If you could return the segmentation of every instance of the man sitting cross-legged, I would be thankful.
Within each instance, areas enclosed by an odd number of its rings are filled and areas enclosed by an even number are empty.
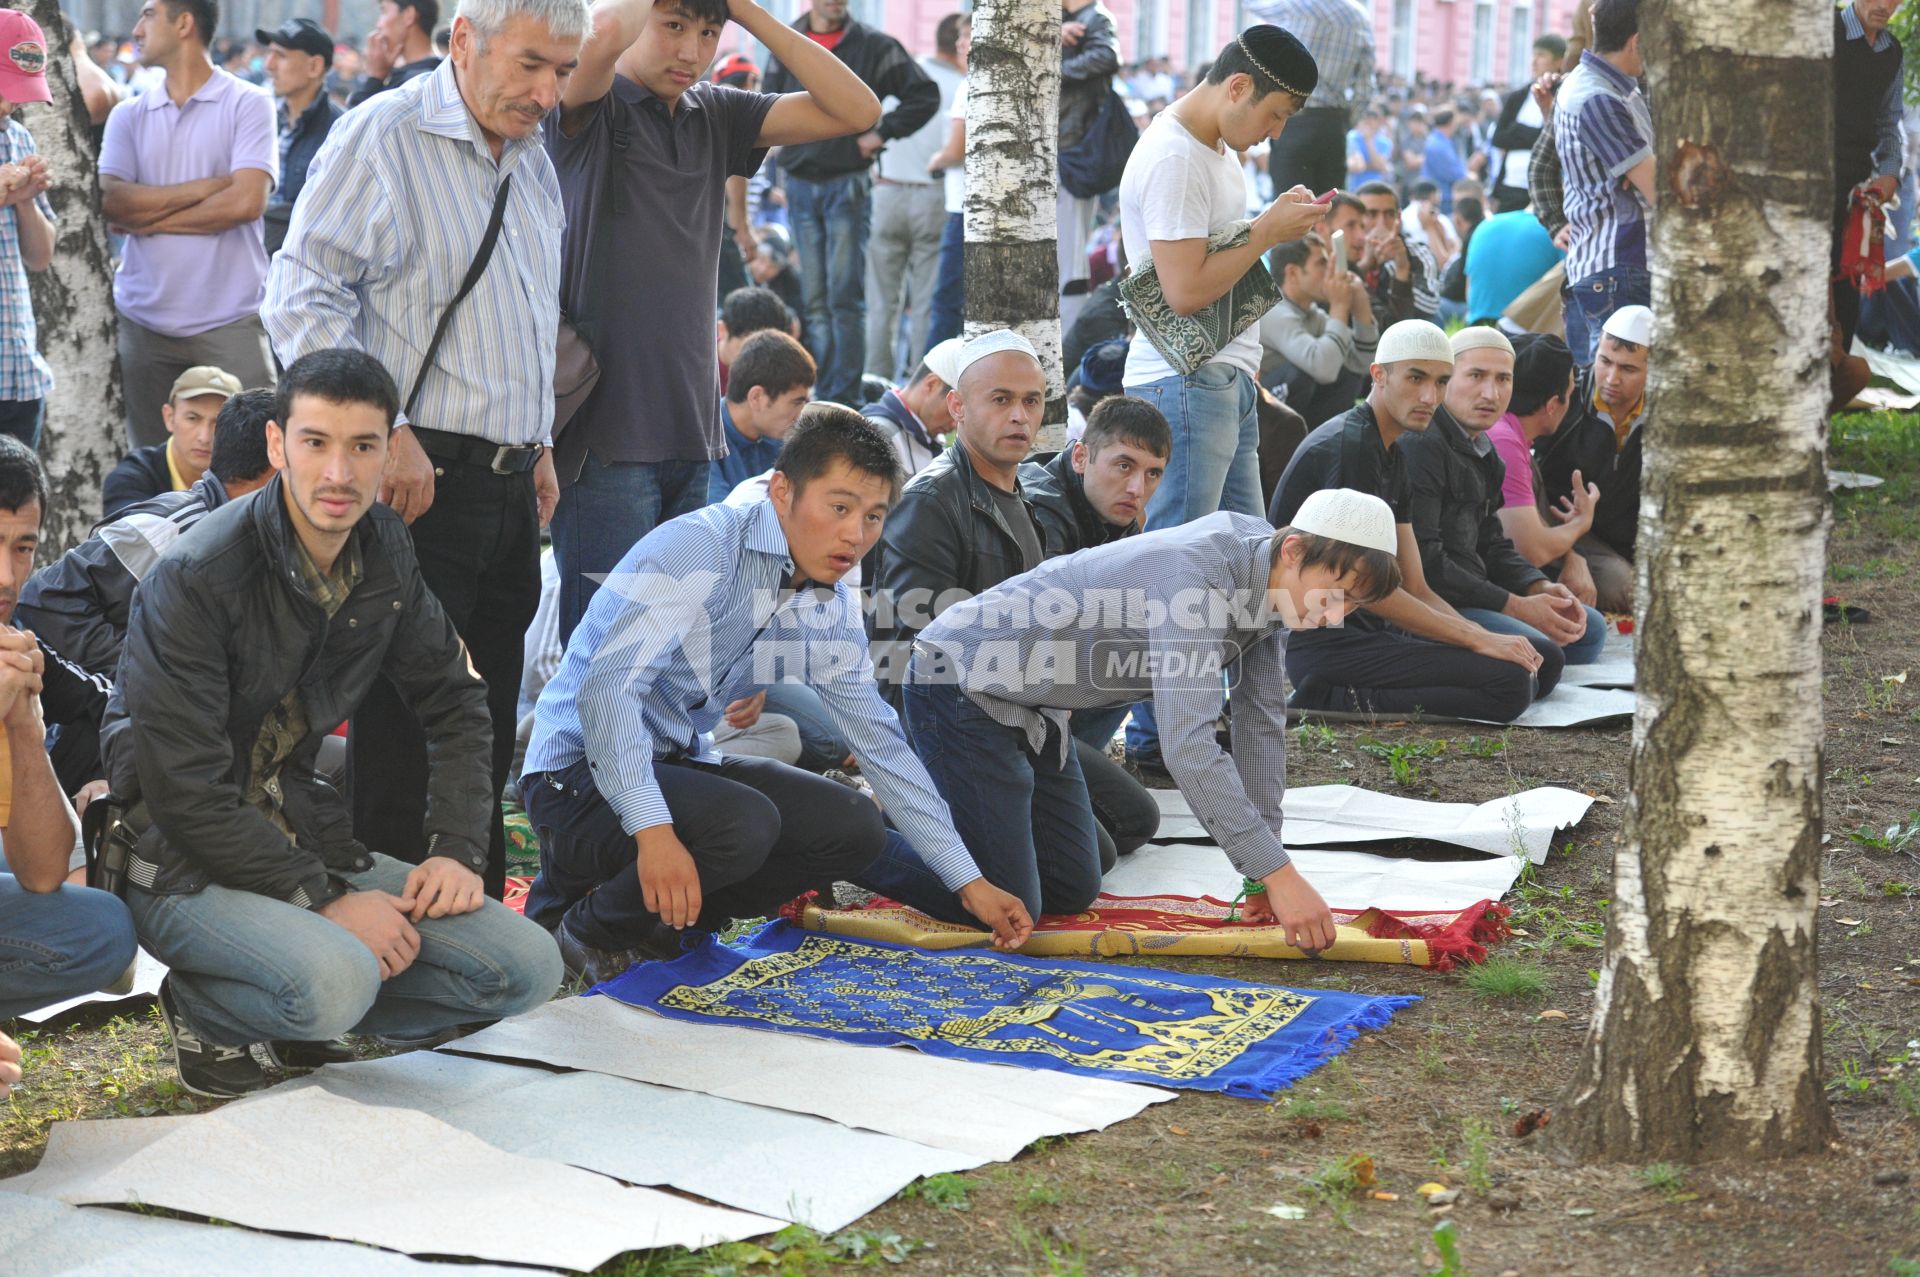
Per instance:
[[[495,808],[486,692],[445,613],[422,579],[404,522],[376,499],[400,396],[384,368],[364,352],[325,348],[298,359],[279,381],[267,450],[278,475],[261,490],[212,512],[151,569],[133,598],[119,683],[102,730],[109,773],[118,794],[143,798],[152,820],[130,863],[128,899],[142,943],[172,969],[159,995],[184,1086],[199,1095],[239,1095],[266,1082],[245,1046],[265,1041],[281,1064],[296,1063],[299,1044],[323,1043],[349,1031],[412,1038],[533,1008],[558,988],[563,968],[551,938],[482,893],[489,821]],[[428,857],[413,867],[354,840],[347,806],[313,771],[321,737],[354,709],[378,675],[392,679],[418,714],[429,740]]]
[[[1514,386],[1508,410],[1487,434],[1505,467],[1499,516],[1503,529],[1521,555],[1569,589],[1584,605],[1596,605],[1596,586],[1584,556],[1574,547],[1591,527],[1599,488],[1583,482],[1577,471],[1569,476],[1573,488],[1557,510],[1549,511],[1539,464],[1533,451],[1536,441],[1552,438],[1568,415],[1575,391],[1573,354],[1560,338],[1546,334],[1524,334],[1515,339]]]
[[[1464,618],[1490,631],[1524,637],[1541,649],[1557,644],[1568,665],[1597,661],[1606,632],[1604,617],[1579,602],[1568,587],[1554,582],[1515,549],[1498,520],[1506,469],[1488,436],[1511,400],[1515,357],[1510,341],[1496,329],[1478,326],[1462,329],[1451,337],[1454,364],[1442,407],[1428,430],[1401,440],[1411,491],[1411,522],[1428,584]]]
[[[1556,683],[1564,660],[1552,643],[1539,649],[1522,637],[1493,633],[1463,618],[1428,585],[1410,521],[1410,492],[1399,441],[1428,428],[1452,373],[1452,349],[1444,332],[1423,320],[1405,320],[1382,333],[1367,400],[1310,433],[1294,455],[1280,481],[1268,515],[1275,526],[1287,526],[1309,493],[1328,488],[1350,487],[1383,498],[1393,510],[1398,529],[1399,567],[1406,586],[1349,618],[1344,627],[1303,632],[1287,645],[1287,672],[1296,689],[1291,705],[1309,711],[1405,714],[1423,711],[1434,715],[1504,722],[1516,717]]]
[[[1333,920],[1323,900],[1291,865],[1281,840],[1286,721],[1282,658],[1288,628],[1339,622],[1350,606],[1386,597],[1399,586],[1394,518],[1381,500],[1352,491],[1321,491],[1302,502],[1293,525],[1277,532],[1257,518],[1225,512],[1054,560],[942,612],[916,642],[905,695],[909,736],[951,804],[975,859],[935,859],[896,845],[859,882],[949,922],[966,920],[951,887],[978,874],[1015,892],[1036,913],[1075,913],[1091,904],[1100,886],[1093,813],[1069,732],[1070,715],[1152,699],[1169,770],[1207,829],[1264,902],[1247,910],[1248,918],[1279,921],[1297,946],[1314,951],[1333,943]],[[1214,731],[1230,683],[1233,748],[1229,758]]]
[[[745,692],[791,675],[813,688],[903,834],[944,862],[968,860],[948,812],[876,686],[857,600],[841,580],[872,546],[899,491],[897,459],[886,437],[849,407],[816,402],[789,434],[763,501],[711,505],[662,525],[634,545],[593,598],[556,675],[539,697],[521,792],[541,842],[541,871],[528,896],[527,915],[555,930],[570,971],[598,982],[638,960],[677,952],[676,929],[718,929],[734,918],[761,916],[796,896],[855,876],[879,855],[890,836],[875,805],[857,790],[771,760],[717,756],[709,737],[724,708]],[[958,883],[967,910],[1009,947],[1024,942],[1032,924],[1020,901],[975,875]]]
[[[1066,549],[1066,530],[1056,524],[1054,538],[1060,549],[1050,546],[1029,485],[1042,480],[1057,486],[1060,477],[1023,460],[1045,404],[1046,380],[1031,345],[1012,331],[999,330],[969,341],[957,357],[948,405],[956,426],[956,443],[909,481],[882,537],[877,574],[875,637],[889,644],[882,676],[889,696],[897,705],[913,636],[953,601],[980,593]],[[1104,753],[1104,741],[1075,742],[1096,815],[1101,868],[1105,871],[1154,835],[1160,810],[1140,782]],[[1156,408],[1138,399],[1130,400],[1158,426],[1158,436],[1148,436],[1160,449],[1150,481],[1139,479],[1127,523],[1143,516],[1171,447],[1169,426]],[[1070,468],[1072,449],[1058,457],[1084,506],[1079,478]],[[1121,716],[1103,715],[1109,739]],[[1067,490],[1058,488],[1056,510],[1071,503]],[[1087,536],[1075,524],[1073,540]]]

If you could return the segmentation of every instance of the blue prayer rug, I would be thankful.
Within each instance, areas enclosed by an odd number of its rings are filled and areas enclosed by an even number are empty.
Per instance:
[[[730,946],[713,939],[674,961],[641,964],[590,991],[672,1018],[802,1034],[873,1046],[909,1045],[933,1055],[1266,1099],[1344,1051],[1360,1031],[1386,1027],[1394,1011],[1419,999],[1299,990],[1153,969],[1052,961],[971,950],[936,952],[803,930],[779,920]]]

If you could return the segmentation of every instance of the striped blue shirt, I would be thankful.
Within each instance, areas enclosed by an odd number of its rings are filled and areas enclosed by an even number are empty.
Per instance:
[[[957,888],[980,876],[927,772],[908,746],[895,714],[879,695],[857,597],[848,586],[790,591],[795,566],[773,505],[764,500],[745,505],[715,504],[663,524],[634,545],[595,595],[566,649],[559,671],[539,696],[525,773],[556,772],[587,758],[598,789],[629,834],[673,821],[654,772],[657,758],[718,762],[711,735],[727,704],[773,682],[794,679],[814,688],[896,825],[949,887]]]
[[[450,59],[428,73],[341,116],[312,162],[283,247],[271,262],[262,317],[284,365],[314,350],[346,345],[373,354],[394,377],[404,401],[411,391],[438,320],[456,293],[483,239],[499,182],[510,174],[513,180],[500,238],[485,273],[455,314],[413,414],[421,426],[516,446],[547,440],[552,416],[563,212],[554,170],[539,136],[507,141],[497,163],[460,95]]]
[[[960,682],[972,700],[999,722],[1020,731],[1036,754],[1052,739],[1064,751],[1071,711],[1106,709],[1152,700],[1165,764],[1194,811],[1239,872],[1264,878],[1290,862],[1281,840],[1286,749],[1285,626],[1267,602],[1276,530],[1264,519],[1220,511],[1192,522],[1052,559],[940,613],[915,644],[913,677]],[[1215,739],[1224,677],[1231,688],[1231,757]]]
[[[1246,6],[1251,16],[1281,27],[1300,39],[1313,57],[1318,71],[1317,84],[1304,109],[1323,108],[1359,109],[1372,97],[1375,83],[1375,38],[1370,13],[1353,0],[1271,0]]]
[[[1552,119],[1562,172],[1565,213],[1572,230],[1565,277],[1572,286],[1614,267],[1647,267],[1646,207],[1639,193],[1624,184],[1626,172],[1651,155],[1652,125],[1648,104],[1633,79],[1587,49],[1575,71],[1562,84]]]
[[[27,273],[19,244],[17,207],[0,208],[0,401],[31,401],[45,398],[54,387],[52,372],[37,349],[37,331]],[[0,133],[0,164],[15,164],[38,151],[29,132],[17,119],[9,117]],[[34,206],[51,222],[54,216],[45,192],[34,198]]]

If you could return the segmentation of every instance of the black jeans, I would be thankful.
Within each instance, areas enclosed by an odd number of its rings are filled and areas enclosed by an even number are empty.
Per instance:
[[[806,891],[829,891],[834,882],[853,878],[879,857],[888,835],[878,807],[861,792],[775,761],[730,756],[715,764],[682,759],[654,761],[655,775],[680,840],[695,862],[703,892],[699,928],[716,931],[735,918],[760,917]],[[572,935],[592,947],[618,951],[636,944],[659,919],[646,908],[638,873],[636,844],[594,784],[589,765],[583,760],[562,771],[529,775],[523,785],[526,808],[541,842],[541,870],[528,893],[527,916],[551,928],[564,919]]]
[[[1357,625],[1350,621],[1346,626],[1294,631],[1287,636],[1286,672],[1296,691],[1292,702],[1297,708],[1385,714],[1423,713],[1435,716],[1509,722],[1557,685],[1565,660],[1558,646],[1544,639],[1533,644],[1544,660],[1536,676],[1517,664],[1417,637],[1387,625]]]
[[[37,449],[42,424],[44,417],[45,399],[29,400],[0,400],[0,433],[15,437],[32,449]]]
[[[1317,196],[1346,181],[1348,113],[1344,108],[1306,108],[1292,117],[1281,135],[1270,143],[1269,170],[1276,195],[1297,184],[1307,186]]]
[[[410,526],[420,569],[465,645],[474,669],[487,684],[492,733],[492,795],[485,892],[499,900],[505,884],[505,842],[499,799],[509,774],[515,739],[517,702],[523,670],[524,638],[540,599],[538,516],[531,473],[501,475],[484,466],[437,461],[433,505]],[[350,720],[347,778],[356,837],[373,849],[416,865],[424,858],[428,764],[425,734],[418,720],[389,680],[379,679]]]

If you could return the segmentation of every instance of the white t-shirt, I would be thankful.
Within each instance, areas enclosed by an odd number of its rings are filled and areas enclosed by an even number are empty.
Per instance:
[[[948,214],[959,214],[964,212],[965,180],[965,166],[964,162],[943,169],[945,189],[945,206]],[[967,82],[963,79],[954,92],[952,105],[945,121],[950,131],[952,120],[966,120]],[[942,145],[946,142],[943,136]]]
[[[1143,131],[1126,165],[1119,189],[1121,230],[1128,259],[1138,269],[1151,260],[1150,242],[1203,238],[1246,216],[1246,182],[1239,157],[1231,150],[1204,147],[1170,112],[1163,112]],[[1175,375],[1175,371],[1142,333],[1136,333],[1129,347],[1123,380],[1127,388],[1138,387]],[[1229,343],[1210,363],[1224,363],[1257,377],[1262,352],[1256,324]]]

